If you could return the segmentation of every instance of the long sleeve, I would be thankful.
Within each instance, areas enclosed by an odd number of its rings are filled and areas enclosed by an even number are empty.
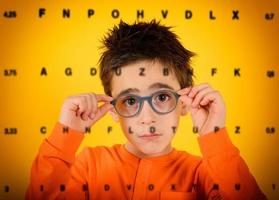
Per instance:
[[[198,137],[198,141],[203,158],[202,161],[197,170],[197,183],[198,199],[220,199],[257,200],[267,199],[265,195],[261,191],[245,162],[242,158],[238,149],[232,143],[227,132],[226,127],[223,127],[216,132],[212,132]]]
[[[25,194],[25,199],[88,199],[88,193],[86,189],[87,177],[87,172],[86,174],[87,167],[81,153],[76,159],[75,154],[84,137],[84,134],[76,131],[68,127],[68,131],[63,132],[64,125],[57,121],[49,137],[45,139],[40,146],[39,150],[32,164],[30,174],[30,181]],[[66,198],[70,196],[72,198]]]

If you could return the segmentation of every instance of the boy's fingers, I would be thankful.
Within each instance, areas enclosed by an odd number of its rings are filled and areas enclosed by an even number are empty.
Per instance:
[[[113,107],[111,104],[107,103],[106,103],[102,105],[98,108],[96,115],[95,113],[95,116],[96,120],[97,120],[105,115],[107,111]]]
[[[178,94],[184,95],[189,93],[192,87],[193,86],[188,86],[190,87],[187,87],[177,91]]]
[[[73,100],[77,102],[75,103],[79,106],[77,107],[78,109],[76,113],[78,117],[79,116],[86,111],[87,107],[87,103],[85,99],[83,98],[76,98]]]
[[[85,112],[83,113],[82,118],[83,119],[87,120],[88,119],[88,115],[91,113],[92,107],[92,103],[91,99],[89,95],[88,95],[84,97],[86,102],[87,107],[86,108]]]
[[[112,97],[107,95],[101,94],[97,94],[93,93],[95,96],[98,102],[101,101],[111,101],[114,99]]]
[[[183,95],[179,97],[179,100],[181,100],[182,104],[187,105],[191,105],[193,100],[193,99],[187,96],[187,95]]]
[[[192,106],[195,107],[199,105],[202,98],[204,97],[209,93],[213,91],[214,90],[210,87],[205,87],[207,88],[202,89],[197,93],[193,102],[192,101]]]
[[[94,93],[85,93],[87,94],[82,94],[79,96],[85,98],[88,106],[86,111],[86,115],[90,115],[90,113],[92,113],[93,111],[93,113],[97,112],[97,105],[98,107],[97,103],[95,95],[96,96]]]
[[[91,111],[92,113],[96,113],[98,108],[98,105],[96,99],[96,95],[92,94],[94,93],[89,93],[91,97],[91,99],[93,106]]]
[[[206,83],[202,83],[202,84],[194,86],[191,90],[190,94],[189,92],[189,97],[193,97],[201,90],[205,88],[210,87],[211,89],[211,86],[210,85]]]

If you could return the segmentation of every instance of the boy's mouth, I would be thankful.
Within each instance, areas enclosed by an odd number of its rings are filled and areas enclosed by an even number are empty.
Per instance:
[[[145,140],[150,140],[160,138],[158,137],[162,136],[162,134],[154,133],[146,133],[138,137]]]

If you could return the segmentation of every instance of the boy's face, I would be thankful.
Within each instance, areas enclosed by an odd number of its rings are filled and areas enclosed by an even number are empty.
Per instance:
[[[126,145],[134,151],[145,156],[159,155],[171,148],[171,142],[175,134],[174,127],[178,127],[180,115],[184,115],[187,113],[186,108],[178,98],[177,104],[174,110],[166,114],[158,114],[153,110],[147,101],[144,101],[141,111],[138,115],[129,118],[123,117],[116,112],[114,107],[110,112],[116,122],[120,122],[121,127],[125,135],[128,140]],[[115,99],[119,94],[125,90],[130,89],[125,95],[126,98],[128,94],[131,94],[141,96],[148,96],[156,92],[164,89],[177,91],[180,90],[180,86],[176,76],[169,71],[168,76],[164,75],[163,70],[164,66],[158,62],[143,60],[121,67],[121,74],[119,75],[114,74],[111,82],[112,84],[112,97]],[[144,135],[152,135],[152,133],[159,134],[159,136],[153,137],[141,137]],[[139,68],[144,68],[143,75],[139,74],[143,71]],[[156,127],[152,129],[149,127]],[[151,87],[155,85],[157,87]]]

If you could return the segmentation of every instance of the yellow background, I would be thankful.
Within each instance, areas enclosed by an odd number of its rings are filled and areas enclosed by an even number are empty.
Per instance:
[[[103,93],[97,63],[101,52],[97,49],[101,45],[100,40],[105,33],[122,19],[127,22],[134,22],[137,18],[137,10],[144,10],[144,18],[139,20],[161,19],[163,25],[176,26],[172,30],[180,37],[183,45],[190,50],[198,54],[193,60],[193,66],[196,75],[195,84],[206,82],[210,83],[215,89],[220,91],[225,101],[227,109],[227,115],[226,126],[232,141],[237,146],[259,185],[269,199],[279,199],[279,160],[278,109],[278,89],[279,15],[279,1],[186,1],[178,0],[166,1],[160,0],[153,1],[147,0],[134,2],[121,0],[91,1],[87,0],[81,1],[7,1],[0,0],[0,89],[1,93],[0,112],[0,199],[14,199],[21,196],[22,200],[27,187],[31,165],[44,138],[48,136],[59,117],[62,104],[66,97],[74,94],[89,92]],[[92,129],[91,134],[87,134],[78,151],[82,150],[85,146],[110,145],[117,143],[123,143],[125,139],[118,124],[113,121],[109,114],[96,123]],[[194,154],[201,155],[197,141],[197,135],[193,133],[190,115],[182,118],[178,131],[173,143],[177,149],[185,150]],[[18,13],[16,18],[4,18],[3,13],[7,10],[14,10]],[[8,77],[4,75],[4,69],[16,69],[18,75]],[[71,8],[71,18],[62,18],[62,8]],[[4,134],[4,128],[17,128],[18,134]],[[117,19],[112,19],[111,14],[112,9],[118,9],[121,16]],[[232,10],[239,10],[240,20],[232,20]],[[265,20],[264,14],[271,12],[276,13],[272,21]],[[46,8],[46,14],[41,18],[37,17],[39,8]],[[72,67],[73,76],[66,76],[64,72],[66,67]],[[185,19],[185,10],[191,10],[193,15],[191,20]],[[275,70],[275,77],[269,79],[266,75],[267,70]],[[269,134],[265,132],[266,127],[275,127],[275,134]],[[94,66],[98,71],[97,76],[90,76],[90,70]],[[94,9],[95,13],[91,18],[86,17],[88,9]],[[241,77],[234,77],[234,68],[240,68]],[[39,76],[43,66],[47,69],[48,76]],[[162,19],[161,10],[168,10],[168,18]],[[209,20],[209,13],[211,9],[217,20]],[[42,126],[47,126],[47,134],[39,133]],[[235,126],[240,126],[241,134],[234,134]],[[211,77],[211,71],[214,67],[218,68],[215,76]],[[113,131],[107,134],[107,126],[113,126]],[[10,192],[4,192],[4,185],[9,185]],[[272,184],[276,184],[276,188],[272,189]]]

